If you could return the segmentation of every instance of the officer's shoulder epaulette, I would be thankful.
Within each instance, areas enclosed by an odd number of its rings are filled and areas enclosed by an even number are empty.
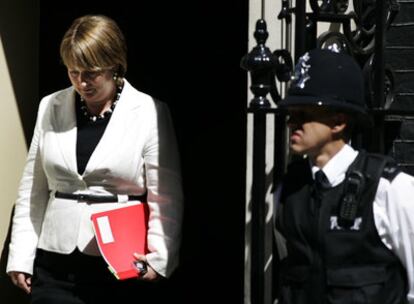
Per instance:
[[[375,163],[378,163],[379,160],[386,163],[383,166],[383,171],[382,169],[381,177],[386,179],[391,182],[393,181],[393,180],[401,171],[398,166],[396,162],[392,157],[384,155],[373,153],[367,153],[368,163],[369,166],[370,162],[370,160],[376,159],[377,161],[373,161],[371,162],[375,167]]]
[[[387,162],[387,163],[384,168],[382,175],[382,177],[386,179],[391,182],[392,182],[395,177],[401,172],[400,168],[399,168],[394,160],[390,161],[392,162]]]

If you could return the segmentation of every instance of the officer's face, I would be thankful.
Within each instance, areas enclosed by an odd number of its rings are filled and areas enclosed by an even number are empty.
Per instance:
[[[311,157],[315,157],[331,147],[338,139],[338,134],[344,130],[346,124],[345,119],[343,114],[333,112],[321,107],[313,106],[300,106],[290,108],[289,111],[288,125],[290,129],[290,148],[293,153],[302,155],[306,154]]]

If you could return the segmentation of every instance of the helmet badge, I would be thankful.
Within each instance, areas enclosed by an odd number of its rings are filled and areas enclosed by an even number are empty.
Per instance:
[[[294,76],[292,78],[292,86],[299,87],[297,88],[303,89],[305,86],[306,80],[307,82],[310,78],[308,72],[311,66],[308,62],[310,58],[309,54],[308,52],[303,55],[303,56],[299,58],[299,62],[297,64],[295,68]]]

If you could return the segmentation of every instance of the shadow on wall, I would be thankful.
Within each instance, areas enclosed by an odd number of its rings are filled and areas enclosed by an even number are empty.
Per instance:
[[[35,121],[35,114],[38,106],[39,68],[38,52],[39,46],[39,12],[40,0],[31,1],[19,0],[14,1],[0,1],[0,34],[16,100],[24,131],[26,142],[28,144],[31,138]],[[10,236],[10,226],[2,250],[0,264],[0,302],[7,304],[22,304],[29,303],[29,297],[22,291],[13,285],[5,271],[7,262],[8,248],[8,244]],[[9,221],[10,214],[1,214],[1,220]],[[1,202],[12,205],[14,202]],[[4,236],[5,231],[0,231]]]
[[[5,241],[1,255],[0,264],[0,302],[8,304],[22,304],[29,303],[29,296],[25,292],[18,288],[13,285],[9,277],[5,272],[6,268],[8,252],[8,245],[10,241],[11,224],[10,226]],[[11,214],[10,221],[12,217]]]
[[[0,33],[4,49],[20,116],[23,127],[27,145],[27,147],[32,136],[35,120],[39,99],[39,13],[39,0],[29,1],[19,0],[13,1],[0,1]]]

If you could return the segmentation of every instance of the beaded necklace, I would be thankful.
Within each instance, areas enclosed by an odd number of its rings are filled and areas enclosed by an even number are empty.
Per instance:
[[[94,122],[108,118],[111,116],[120,97],[123,87],[123,83],[122,85],[116,87],[116,96],[109,109],[101,114],[97,115],[94,115],[90,113],[87,107],[84,99],[83,96],[80,96],[81,106],[81,110],[83,114],[89,121]]]

